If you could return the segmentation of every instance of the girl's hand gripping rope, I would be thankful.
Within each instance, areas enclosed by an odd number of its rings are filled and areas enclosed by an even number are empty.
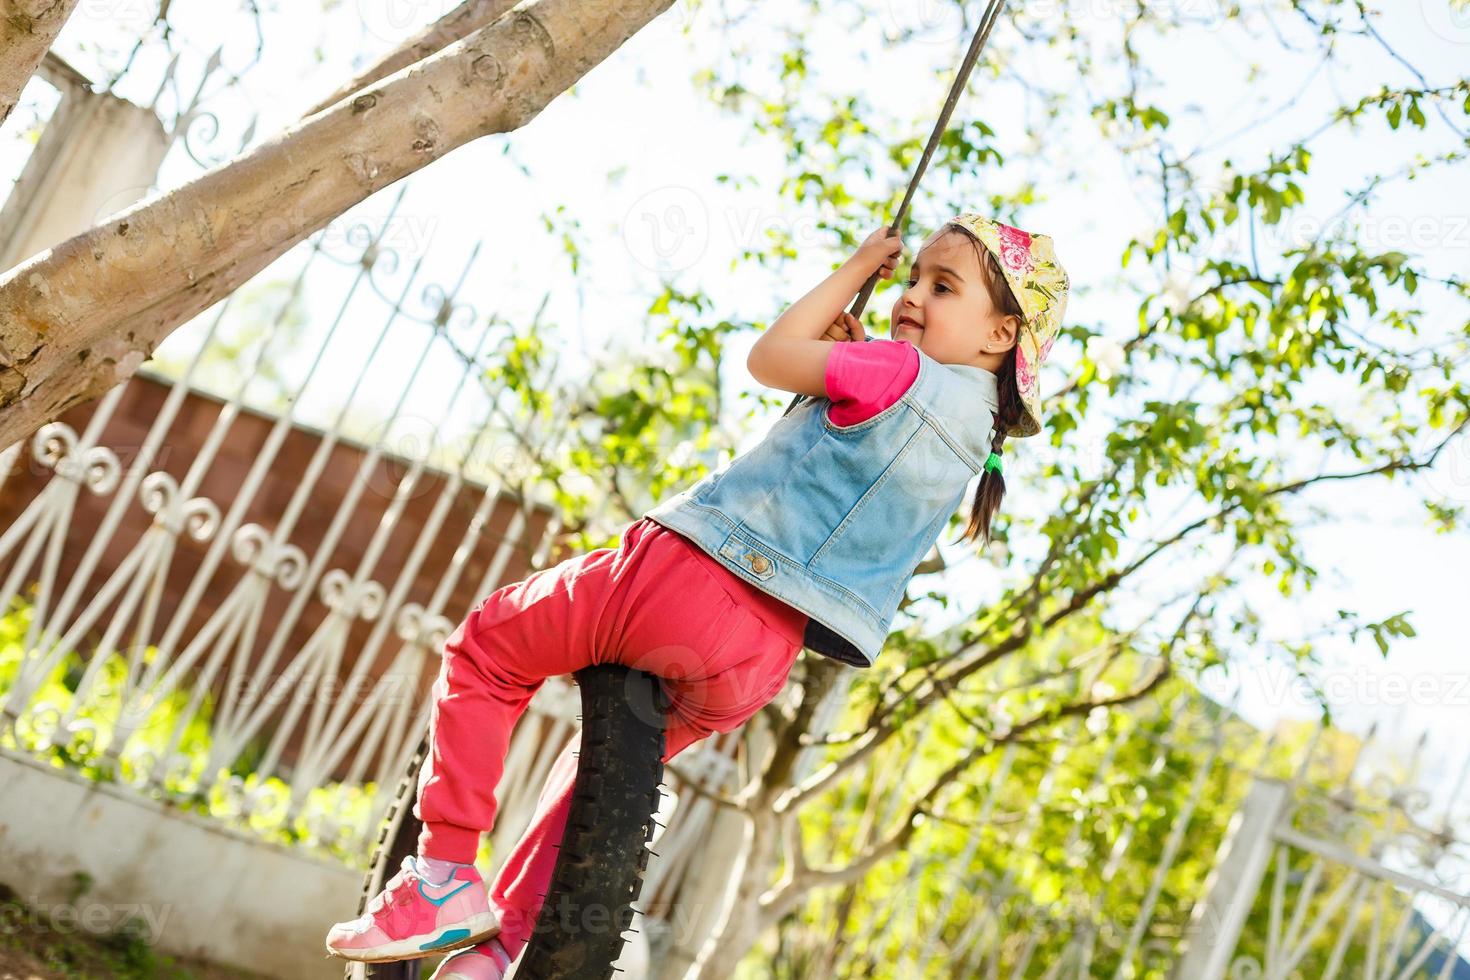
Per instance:
[[[876,270],[881,278],[892,278],[899,258],[905,250],[900,235],[890,235],[886,226],[872,232],[849,260],[848,264],[860,269],[866,279]],[[835,319],[819,339],[837,342],[866,340],[865,332],[858,318],[844,310]]]
[[[850,261],[863,267],[869,276],[876,269],[881,278],[892,278],[900,256],[906,251],[900,235],[896,234],[890,235],[888,227],[884,226],[871,233],[860,246]]]
[[[837,317],[820,339],[836,342],[865,340],[865,332],[859,320],[850,313],[843,311]]]

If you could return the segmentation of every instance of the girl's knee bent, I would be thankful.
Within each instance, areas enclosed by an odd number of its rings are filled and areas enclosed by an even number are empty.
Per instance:
[[[539,688],[547,675],[533,669],[535,651],[520,648],[497,626],[482,627],[473,614],[463,620],[443,645],[444,671],[449,675],[450,685],[461,688],[470,684],[506,696],[520,696],[532,693]]]

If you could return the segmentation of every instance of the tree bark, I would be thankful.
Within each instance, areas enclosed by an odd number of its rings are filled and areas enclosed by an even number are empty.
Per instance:
[[[736,968],[747,952],[755,945],[768,922],[760,907],[759,901],[776,871],[778,864],[774,841],[778,834],[777,821],[772,813],[748,814],[741,856],[733,870],[736,882],[733,896],[725,904],[724,912],[697,955],[695,962],[686,973],[685,980],[723,980],[734,975]]]
[[[364,89],[169,194],[149,198],[0,275],[0,445],[9,445],[79,403],[92,398],[130,377],[169,332],[221,299],[295,244],[371,194],[476,137],[518,129],[671,4],[673,0],[542,0],[506,15],[425,59]]]
[[[75,7],[77,0],[0,0],[0,123],[4,122],[14,109],[21,93],[37,69]]]

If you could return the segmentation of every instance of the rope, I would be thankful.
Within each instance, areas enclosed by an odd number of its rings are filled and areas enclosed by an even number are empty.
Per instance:
[[[910,204],[919,183],[947,126],[953,111],[973,69],[985,47],[992,28],[1004,9],[1006,0],[990,0],[957,73],[946,100],[894,219],[889,228],[890,235],[900,234]],[[876,269],[864,284],[848,312],[859,319],[880,277]],[[784,418],[807,396],[797,393],[783,413]]]

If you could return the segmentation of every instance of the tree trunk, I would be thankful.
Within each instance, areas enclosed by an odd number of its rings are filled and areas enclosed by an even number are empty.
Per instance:
[[[10,445],[70,408],[127,379],[172,330],[218,301],[294,245],[366,197],[476,137],[518,129],[673,2],[664,0],[541,0],[506,15],[427,58],[298,123],[278,136],[168,194],[149,198],[0,275],[0,446]]]
[[[32,77],[75,7],[77,0],[0,0],[0,123],[4,122],[12,112],[24,88]]]
[[[776,850],[778,835],[775,815],[769,812],[754,813],[746,822],[741,859],[736,863],[734,895],[726,903],[725,912],[700,950],[695,961],[686,974],[685,980],[724,980],[734,975],[737,966],[758,940],[767,923],[759,903],[760,896],[767,890],[778,865]]]
[[[771,891],[784,885],[775,878],[781,863],[781,847],[784,838],[789,873],[795,850],[801,848],[799,813],[777,809],[776,800],[795,782],[797,764],[802,752],[801,736],[812,731],[818,708],[845,667],[831,659],[809,654],[801,660],[800,687],[803,695],[791,719],[772,720],[772,743],[769,755],[761,764],[759,785],[751,788],[742,856],[731,871],[735,879],[733,895],[728,891],[724,910],[683,980],[720,980],[733,975],[737,965],[764,932],[803,896]],[[772,899],[783,902],[779,908]]]

